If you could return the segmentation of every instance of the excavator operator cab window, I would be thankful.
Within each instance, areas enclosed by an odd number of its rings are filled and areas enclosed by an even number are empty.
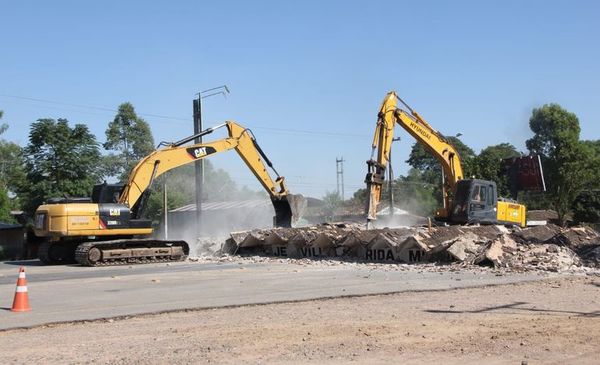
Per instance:
[[[490,185],[486,187],[487,195],[487,205],[489,206],[493,206],[494,204],[494,187]]]
[[[471,197],[471,210],[482,210],[486,208],[487,203],[489,194],[488,193],[488,189],[482,185],[477,184],[473,186]]]
[[[93,189],[92,196],[92,203],[117,203],[124,186],[120,184],[110,184],[106,183],[95,185]]]
[[[475,202],[480,202],[485,201],[486,190],[481,188],[483,187],[479,185],[475,185],[477,186],[474,186],[471,196],[471,200]]]

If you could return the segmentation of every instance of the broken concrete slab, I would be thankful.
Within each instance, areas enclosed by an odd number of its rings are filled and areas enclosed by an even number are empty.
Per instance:
[[[380,262],[387,261],[398,261],[396,250],[397,243],[391,238],[380,232],[365,246],[359,252],[360,258],[367,261],[376,261]]]
[[[557,240],[573,249],[576,249],[587,246],[596,246],[600,245],[600,235],[596,231],[591,228],[587,227],[573,227],[563,231],[557,236]]]
[[[431,256],[430,253],[431,250],[420,240],[414,236],[407,236],[402,243],[398,245],[397,250],[397,257],[399,261],[406,263],[420,263],[425,262],[434,261]]]
[[[225,253],[272,255],[281,257],[310,258],[340,257],[375,262],[417,263],[430,262],[447,263],[453,261],[468,264],[488,265],[499,268],[528,269],[556,271],[584,264],[595,266],[600,263],[600,235],[591,229],[580,227],[565,229],[555,226],[521,229],[490,225],[484,226],[440,226],[429,229],[424,227],[386,228],[367,230],[357,228],[357,225],[330,224],[298,228],[279,228],[272,230],[258,230],[233,234],[223,247]]]
[[[460,261],[464,261],[471,255],[475,254],[478,250],[478,244],[475,242],[478,241],[478,237],[474,233],[469,232],[449,241],[451,243],[446,249],[449,254],[456,259]]]
[[[551,241],[554,237],[561,233],[561,228],[552,224],[547,225],[537,226],[527,228],[513,232],[512,234],[514,238],[522,242],[531,243],[543,243]]]

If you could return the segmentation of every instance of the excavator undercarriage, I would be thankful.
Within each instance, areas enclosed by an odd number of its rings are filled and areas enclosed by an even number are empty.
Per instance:
[[[177,240],[133,239],[118,239],[106,241],[79,241],[45,242],[41,244],[38,250],[38,257],[44,264],[70,264],[77,263],[84,266],[117,265],[177,261],[185,260],[189,253],[189,246],[185,241]]]
[[[88,242],[78,245],[75,252],[75,261],[79,264],[86,266],[113,265],[151,263],[159,262],[180,261],[186,259],[189,253],[189,246],[185,241],[179,240],[129,239],[98,242]]]

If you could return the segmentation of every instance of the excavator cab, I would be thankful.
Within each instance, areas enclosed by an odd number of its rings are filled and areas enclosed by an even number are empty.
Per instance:
[[[481,223],[482,224],[497,224],[497,188],[495,182],[475,179],[465,179],[457,182],[456,192],[453,201],[452,213],[450,219],[451,222],[459,224]]]

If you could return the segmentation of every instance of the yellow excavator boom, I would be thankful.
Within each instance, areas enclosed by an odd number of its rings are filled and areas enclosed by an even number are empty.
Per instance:
[[[272,166],[257,144],[254,138],[249,130],[232,121],[228,121],[221,125],[207,130],[202,135],[210,133],[219,128],[226,127],[228,131],[228,137],[216,141],[186,146],[182,144],[196,136],[190,137],[184,140],[155,151],[143,159],[134,167],[119,199],[119,203],[126,204],[132,208],[136,205],[142,196],[148,189],[154,179],[166,172],[178,167],[207,157],[214,154],[234,149],[239,155],[271,197],[278,198],[288,195],[288,191],[284,182],[284,178],[278,175],[274,182],[266,168],[265,163]]]

